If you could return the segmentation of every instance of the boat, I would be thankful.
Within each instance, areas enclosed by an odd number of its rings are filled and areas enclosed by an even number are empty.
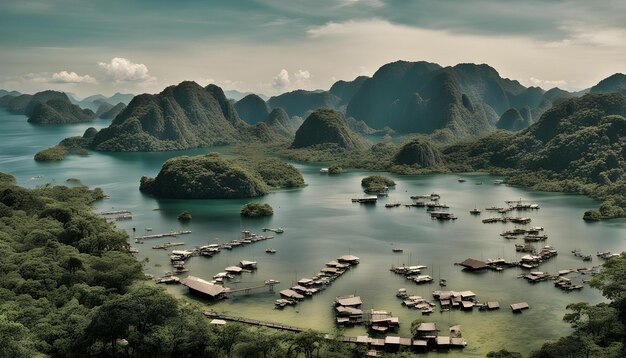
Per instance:
[[[446,286],[447,284],[447,283],[446,279],[440,279],[439,284],[441,286]]]
[[[393,247],[392,252],[399,253],[403,252],[403,249],[399,248],[394,248]]]
[[[474,210],[470,210],[470,213],[474,215],[480,215],[482,211],[476,208],[472,209]]]
[[[329,173],[329,168],[321,168],[320,171],[320,173]]]
[[[151,231],[154,229],[147,227],[149,228],[145,228],[145,231]]]
[[[398,203],[389,203],[385,204],[386,209],[387,208],[391,208],[398,207],[402,204]]]
[[[461,183],[466,182],[466,179],[460,178],[456,179]]]
[[[273,254],[276,253],[276,250],[271,248],[268,248],[264,251],[267,253]]]
[[[494,184],[499,185],[503,184],[504,182],[504,180],[496,180],[495,179]]]

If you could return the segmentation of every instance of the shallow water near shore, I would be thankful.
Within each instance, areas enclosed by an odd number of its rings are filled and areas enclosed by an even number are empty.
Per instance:
[[[143,245],[130,243],[139,250],[137,259],[147,259],[146,272],[158,276],[170,270],[168,251],[150,249],[155,244],[170,241],[184,241],[187,248],[239,238],[241,229],[261,234],[264,227],[285,227],[285,234],[273,234],[273,239],[222,252],[211,258],[193,256],[186,265],[192,275],[207,279],[244,259],[258,261],[258,271],[242,274],[233,288],[256,286],[269,278],[282,281],[277,290],[291,287],[298,279],[312,276],[330,260],[349,253],[361,258],[360,264],[335,281],[325,290],[293,307],[277,310],[272,307],[277,294],[264,290],[235,294],[229,299],[215,303],[190,295],[183,286],[166,286],[173,294],[204,304],[210,309],[234,315],[329,331],[335,327],[331,304],[336,296],[347,294],[361,295],[365,309],[387,310],[400,317],[400,336],[408,336],[411,321],[419,318],[437,323],[444,334],[451,325],[462,324],[463,337],[470,343],[463,351],[450,351],[446,356],[484,356],[488,351],[504,348],[526,354],[546,341],[570,333],[570,328],[562,320],[567,303],[583,301],[595,303],[603,300],[600,292],[585,285],[582,290],[567,293],[555,288],[551,281],[532,284],[515,276],[526,271],[514,267],[503,272],[487,271],[469,274],[454,264],[469,258],[481,259],[498,258],[513,260],[523,256],[514,250],[515,240],[505,240],[499,234],[516,226],[512,224],[483,224],[480,219],[493,216],[485,211],[479,216],[471,216],[469,209],[502,206],[505,200],[525,199],[540,204],[541,210],[518,213],[532,218],[531,226],[543,226],[549,238],[543,245],[553,245],[560,253],[536,269],[549,272],[601,264],[595,252],[608,250],[619,252],[625,249],[626,219],[587,223],[580,219],[585,210],[597,207],[598,203],[584,196],[530,191],[492,183],[499,178],[483,174],[404,176],[390,175],[398,185],[374,207],[352,203],[350,198],[361,196],[360,180],[371,173],[355,169],[334,177],[319,173],[319,166],[294,164],[302,173],[308,186],[303,188],[277,191],[255,201],[267,202],[275,209],[272,218],[246,219],[239,216],[240,206],[251,200],[160,200],[141,194],[138,189],[140,176],[155,176],[166,159],[180,155],[194,155],[216,151],[224,152],[228,148],[207,148],[176,152],[146,153],[91,153],[87,156],[69,156],[62,162],[34,162],[33,155],[38,151],[56,144],[65,137],[82,134],[89,126],[105,127],[110,121],[97,120],[87,125],[37,126],[26,123],[26,117],[11,115],[1,111],[0,116],[0,171],[15,175],[20,186],[33,187],[47,183],[64,184],[67,178],[77,178],[90,187],[100,187],[111,197],[94,205],[95,210],[131,210],[133,220],[116,222],[132,236],[146,234],[145,228],[152,228],[151,233],[163,233],[172,230],[191,230],[192,234],[178,237],[147,240]],[[480,301],[500,301],[501,310],[436,312],[428,316],[402,306],[395,294],[402,286],[410,293],[430,299],[439,278],[446,278],[448,290],[472,290]],[[409,195],[439,193],[459,220],[448,222],[432,221],[424,208],[385,208],[384,203],[410,203]],[[433,284],[417,285],[389,271],[390,267],[401,263],[427,265],[425,272],[435,279]],[[527,301],[532,309],[513,315],[508,304]],[[594,256],[591,263],[583,262],[570,252],[575,249]],[[194,218],[187,224],[180,223],[176,216],[184,210],[190,211]],[[366,334],[365,327],[358,326],[344,330],[347,336]],[[572,275],[577,283],[591,277]],[[272,255],[264,253],[268,246],[278,251]],[[403,253],[393,253],[391,248],[402,248]],[[467,179],[463,184],[456,181],[459,176]]]

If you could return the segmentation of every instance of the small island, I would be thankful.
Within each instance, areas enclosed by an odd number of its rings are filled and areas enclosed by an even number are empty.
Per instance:
[[[140,190],[145,193],[164,198],[193,199],[208,199],[249,198],[262,196],[270,192],[271,188],[295,187],[304,186],[304,181],[299,171],[292,166],[277,159],[256,160],[251,158],[226,159],[216,152],[205,155],[191,157],[187,156],[175,157],[166,161],[161,170],[155,178],[142,177],[140,181]]]
[[[250,217],[264,217],[273,215],[273,208],[267,203],[263,204],[251,202],[242,206],[241,210],[240,212],[241,216]]]
[[[179,221],[186,222],[191,220],[192,218],[192,216],[190,212],[188,211],[184,211],[180,213],[177,218],[178,218]]]
[[[328,173],[332,175],[334,175],[342,173],[344,171],[343,168],[337,165],[331,165],[328,169]]]
[[[395,181],[387,177],[378,175],[369,176],[361,180],[361,185],[364,189],[366,193],[374,193],[385,192],[390,187],[396,185]]]

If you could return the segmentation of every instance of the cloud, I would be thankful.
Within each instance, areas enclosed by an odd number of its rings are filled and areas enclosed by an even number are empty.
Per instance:
[[[285,69],[283,69],[273,78],[272,83],[272,87],[276,90],[283,90],[287,88],[290,84],[290,80],[288,71]]]
[[[307,70],[301,70],[301,69],[294,73],[294,77],[298,80],[301,81],[305,81],[310,79],[311,75],[309,71]]]
[[[70,71],[60,71],[51,75],[50,82],[55,83],[97,83],[96,79],[87,74],[82,76],[77,74],[76,72]]]
[[[527,82],[528,85],[532,86],[536,86],[544,88],[562,87],[566,87],[568,84],[568,82],[564,80],[546,80],[533,77],[530,77]]]
[[[112,59],[109,63],[102,62],[98,62],[98,66],[102,69],[107,77],[117,82],[141,82],[155,79],[149,75],[147,66],[143,64],[134,63],[127,59],[117,57]]]

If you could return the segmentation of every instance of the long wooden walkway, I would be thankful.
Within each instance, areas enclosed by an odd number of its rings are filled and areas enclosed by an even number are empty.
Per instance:
[[[265,327],[282,330],[298,333],[304,331],[304,329],[297,327],[270,322],[256,320],[233,316],[226,315],[211,311],[205,311],[204,315],[210,318],[219,319],[235,322],[243,323],[252,325]]]

